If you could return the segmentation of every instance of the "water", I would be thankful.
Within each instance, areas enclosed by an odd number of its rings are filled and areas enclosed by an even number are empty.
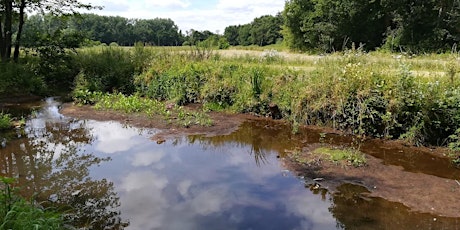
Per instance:
[[[280,124],[261,122],[246,122],[235,132],[229,135],[213,137],[192,136],[176,138],[159,145],[149,138],[158,131],[124,126],[116,122],[82,121],[63,117],[58,111],[59,104],[52,99],[42,102],[42,108],[27,123],[25,130],[17,130],[0,135],[6,142],[4,147],[0,149],[0,174],[17,177],[25,196],[34,195],[40,200],[72,208],[79,213],[67,216],[81,227],[116,229],[120,228],[133,229],[459,229],[459,219],[438,217],[433,215],[412,212],[402,205],[379,198],[371,198],[361,195],[367,191],[364,187],[348,184],[340,186],[337,193],[332,195],[324,189],[313,189],[304,183],[305,179],[297,177],[283,167],[278,156],[288,149],[304,146],[319,140],[319,133],[305,133],[299,136],[294,136]],[[335,138],[338,143],[348,141]]]

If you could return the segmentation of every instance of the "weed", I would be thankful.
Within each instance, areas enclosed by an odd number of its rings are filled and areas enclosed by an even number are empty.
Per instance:
[[[320,154],[325,156],[330,159],[329,160],[333,162],[340,163],[344,161],[348,164],[357,167],[365,166],[366,164],[366,159],[364,154],[359,151],[355,149],[348,148],[340,149],[335,149],[323,147],[314,150],[315,155],[316,154]]]
[[[453,135],[449,136],[450,142],[448,145],[449,149],[450,149],[449,156],[452,160],[452,161],[455,165],[460,166],[460,129],[457,129]]]
[[[0,114],[0,130],[8,129],[12,127],[12,123],[13,121],[10,115],[11,114],[7,114],[2,112]]]
[[[416,57],[376,52],[368,53],[357,50],[320,57],[311,57],[298,54],[290,58],[275,51],[267,51],[262,54],[241,53],[233,56],[217,51],[212,50],[210,45],[204,43],[192,48],[197,49],[183,48],[171,49],[137,46],[133,50],[111,47],[86,49],[79,53],[82,59],[85,55],[96,64],[83,67],[76,81],[75,99],[81,101],[80,97],[92,100],[89,92],[102,91],[122,92],[128,95],[133,93],[143,97],[182,106],[191,103],[202,103],[206,110],[228,111],[250,113],[266,116],[270,114],[270,105],[276,105],[282,117],[291,123],[295,133],[301,125],[307,124],[329,126],[363,137],[367,136],[400,139],[419,145],[432,144],[445,145],[449,136],[453,134],[460,126],[460,91],[451,76],[456,76],[457,64],[450,56],[432,55]],[[145,108],[132,99],[122,99],[127,112],[136,112]],[[153,113],[162,113],[169,120],[173,120],[177,114],[151,108],[146,108]],[[125,67],[105,71],[115,63]],[[112,101],[105,101],[107,107],[116,106]],[[195,123],[184,121],[185,126]]]
[[[190,111],[180,106],[172,106],[166,103],[154,99],[144,98],[137,95],[126,96],[120,93],[116,94],[101,94],[97,93],[99,98],[95,105],[95,109],[119,111],[127,113],[139,113],[151,116],[160,115],[165,121],[171,121],[174,119],[177,124],[186,127],[193,125],[208,126],[212,126],[213,123],[211,118],[204,112],[200,111]]]
[[[1,177],[0,180],[2,183],[3,187],[0,193],[0,229],[63,229],[64,225],[62,215],[50,209],[51,208],[45,209],[40,207],[33,201],[26,201],[24,198],[17,196],[15,190],[11,188],[16,179],[11,178]]]

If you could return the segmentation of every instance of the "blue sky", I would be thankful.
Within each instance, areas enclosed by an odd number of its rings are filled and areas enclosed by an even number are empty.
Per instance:
[[[285,0],[188,0],[82,0],[82,2],[90,3],[94,5],[103,6],[104,10],[94,10],[91,12],[101,15],[105,15],[120,16],[128,18],[140,18],[144,19],[163,18],[171,18],[184,33],[188,30],[192,29],[199,30],[208,30],[215,32],[223,33],[225,28],[230,25],[236,25],[249,23],[255,18],[260,16],[269,14],[274,15],[278,12],[283,11]]]

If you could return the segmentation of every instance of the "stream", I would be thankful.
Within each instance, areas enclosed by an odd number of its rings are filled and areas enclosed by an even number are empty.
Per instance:
[[[318,141],[319,133],[310,133],[295,137],[282,125],[250,121],[244,122],[238,130],[229,135],[212,137],[198,136],[187,136],[169,139],[160,145],[150,138],[159,130],[137,128],[112,121],[79,120],[63,116],[59,112],[60,103],[52,98],[47,99],[24,107],[18,106],[6,108],[17,114],[30,114],[24,128],[0,133],[0,172],[2,176],[15,177],[23,195],[60,206],[70,208],[66,218],[79,228],[98,229],[217,229],[404,229],[460,229],[460,218],[450,218],[412,211],[403,205],[380,198],[365,197],[366,188],[351,184],[344,184],[338,187],[336,193],[331,193],[324,189],[312,189],[303,177],[298,176],[284,167],[280,158],[285,149],[308,144],[298,139]],[[386,164],[398,165],[411,172],[420,172],[447,178],[460,176],[459,172],[452,169],[438,169],[431,164],[414,164],[411,159],[418,156],[407,154],[408,159],[395,160],[395,154],[401,150],[389,149],[384,153],[374,147],[367,147],[366,152],[384,160]],[[348,141],[337,138],[337,144]]]

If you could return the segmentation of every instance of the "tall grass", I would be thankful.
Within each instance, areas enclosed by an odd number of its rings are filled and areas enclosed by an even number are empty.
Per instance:
[[[273,115],[269,105],[276,105],[284,118],[296,126],[304,124],[323,125],[346,131],[357,135],[390,138],[394,139],[401,138],[415,144],[446,145],[450,137],[460,126],[460,89],[456,74],[459,64],[455,55],[430,55],[417,57],[400,54],[378,53],[365,53],[355,50],[324,56],[305,57],[270,51],[237,55],[228,55],[228,51],[216,52],[208,59],[200,59],[187,50],[170,50],[154,48],[137,47],[131,50],[115,51],[127,53],[122,57],[129,58],[135,70],[126,75],[138,95],[162,101],[168,101],[180,105],[192,103],[203,103],[205,108],[217,110],[228,110],[236,112],[251,113],[267,116]],[[93,65],[97,65],[97,60],[93,60]],[[111,65],[119,65],[110,60]]]
[[[127,93],[134,93],[133,82],[132,83],[135,67],[132,61],[130,53],[120,47],[108,46],[110,47],[100,47],[89,49],[80,50],[74,58],[75,64],[79,70],[79,74],[76,78],[75,83],[77,88],[85,88],[94,91],[110,92],[117,91]]]
[[[50,209],[43,208],[38,204],[33,201],[28,201],[21,197],[16,195],[15,191],[12,187],[12,183],[14,183],[14,179],[10,178],[0,177],[1,184],[0,197],[0,229],[35,229],[39,230],[41,229],[45,230],[60,229],[65,229],[62,215]]]

